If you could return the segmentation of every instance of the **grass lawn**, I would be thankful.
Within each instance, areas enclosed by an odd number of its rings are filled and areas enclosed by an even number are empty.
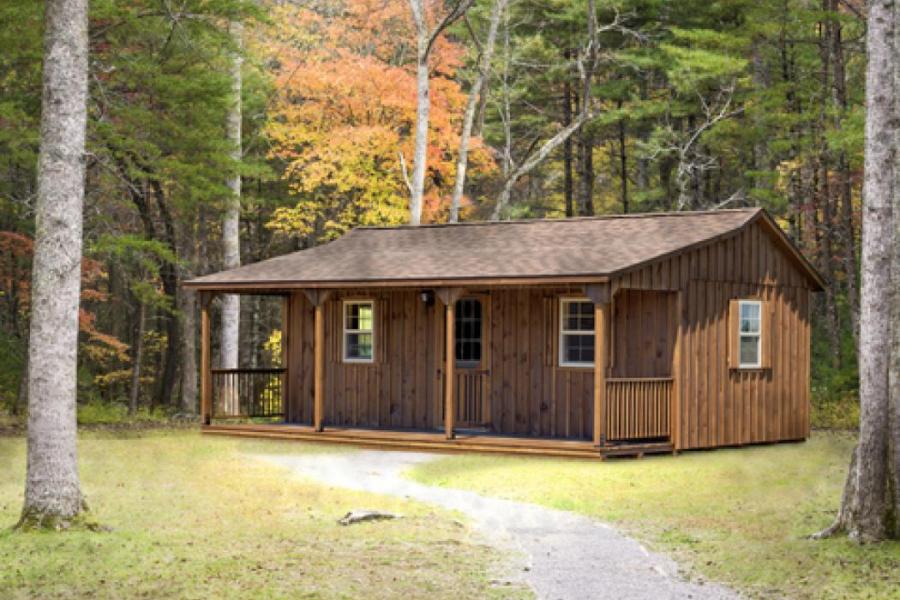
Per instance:
[[[329,488],[291,478],[286,472],[241,455],[251,451],[288,453],[315,452],[326,447],[298,443],[217,438],[188,431],[169,431],[131,435],[94,433],[82,435],[79,446],[83,487],[96,520],[113,528],[113,532],[17,533],[10,531],[21,510],[24,475],[25,443],[22,437],[0,437],[0,598],[230,598],[417,598],[425,596],[438,598],[527,597],[524,590],[491,585],[500,559],[448,513],[400,500]],[[341,527],[335,521],[351,508],[376,508],[404,514],[403,519]]]
[[[726,582],[756,597],[837,598],[900,598],[900,542],[861,547],[843,538],[810,542],[803,537],[830,524],[838,504],[853,441],[848,435],[819,433],[806,443],[728,449],[671,456],[601,462],[460,455],[417,466],[409,475],[422,483],[468,489],[487,494],[578,512],[616,524],[653,547],[670,553],[688,567],[692,574]]]

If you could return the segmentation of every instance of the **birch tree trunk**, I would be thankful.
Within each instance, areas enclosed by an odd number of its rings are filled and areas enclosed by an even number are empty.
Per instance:
[[[428,26],[425,0],[409,0],[411,10],[416,31],[416,61],[417,107],[416,129],[414,145],[414,161],[412,177],[407,183],[410,191],[410,225],[420,225],[423,208],[424,187],[427,162],[428,137],[430,120],[430,75],[428,63],[433,44],[444,29],[460,18],[475,0],[456,0],[448,11],[432,30]]]
[[[449,220],[452,224],[458,222],[459,210],[465,187],[468,154],[471,135],[479,100],[482,96],[484,86],[489,74],[500,20],[508,0],[495,0],[490,14],[488,34],[479,64],[478,75],[470,91],[465,111],[458,158],[456,168],[456,175],[451,203]]]
[[[430,117],[430,81],[428,63],[429,38],[425,15],[425,0],[410,0],[410,5],[416,29],[416,40],[417,44],[416,61],[417,108],[412,177],[410,181],[410,210],[409,223],[413,225],[420,225],[423,207],[424,186],[427,158],[428,133]]]
[[[835,524],[816,536],[821,537],[845,530],[850,538],[862,543],[877,541],[900,534],[895,515],[897,504],[897,449],[896,396],[891,400],[889,384],[892,342],[891,317],[897,317],[898,309],[890,305],[896,295],[891,282],[891,261],[896,227],[891,205],[896,202],[895,186],[900,185],[900,171],[897,167],[897,131],[895,98],[899,65],[895,38],[898,19],[894,2],[879,0],[869,5],[867,41],[868,62],[866,83],[865,174],[863,191],[862,276],[859,366],[861,407],[859,441],[852,458],[841,506]]]
[[[235,48],[231,66],[232,92],[232,105],[227,117],[227,137],[232,149],[231,156],[234,162],[235,173],[228,179],[227,184],[231,193],[227,199],[223,225],[223,265],[226,270],[240,266],[240,238],[241,176],[237,166],[242,158],[242,107],[241,103],[242,83],[241,71],[243,60],[242,53],[243,43],[242,39],[243,25],[237,20],[229,25]],[[222,295],[221,313],[220,352],[221,368],[238,368],[239,354],[240,296],[233,294]],[[231,408],[226,405],[226,411]]]
[[[563,149],[564,191],[565,214],[566,218],[575,216],[574,205],[573,164],[573,150],[571,137],[564,140]],[[563,126],[565,127],[571,124],[572,118],[572,85],[569,77],[570,73],[567,72],[563,86]],[[570,56],[569,50],[565,50],[563,54],[564,60],[568,64]]]
[[[29,402],[27,468],[24,505],[19,527],[62,528],[81,513],[84,505],[77,468],[76,432],[77,350],[82,245],[88,54],[88,0],[47,0],[45,4],[43,83],[40,150],[38,160],[36,222],[32,280],[32,313],[30,323],[28,393]]]

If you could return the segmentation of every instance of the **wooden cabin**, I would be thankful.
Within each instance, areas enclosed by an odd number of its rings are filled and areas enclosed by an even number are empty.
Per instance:
[[[593,457],[661,452],[805,439],[810,432],[810,293],[822,290],[822,279],[767,212],[758,208],[716,211],[356,229],[330,243],[186,282],[202,294],[202,425],[204,432],[323,440],[376,446],[514,452]],[[218,369],[212,364],[210,300],[222,293],[278,295],[283,298],[282,365],[269,369]]]

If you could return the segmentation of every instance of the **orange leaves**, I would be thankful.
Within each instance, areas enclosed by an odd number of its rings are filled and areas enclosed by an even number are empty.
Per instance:
[[[17,232],[1,231],[0,236],[0,300],[7,302],[13,299],[16,301],[15,309],[24,316],[28,313],[30,304],[31,276],[31,265],[34,249],[34,243],[30,237]],[[108,293],[100,287],[107,275],[101,262],[88,258],[83,258],[81,268],[81,303],[104,302],[108,300]],[[126,354],[128,346],[113,336],[98,331],[95,326],[96,315],[82,306],[79,310],[79,330],[86,335],[90,341],[100,344],[123,360],[127,360]]]
[[[90,341],[103,347],[121,361],[126,362],[130,360],[127,353],[130,346],[113,336],[101,332],[95,328],[96,315],[81,308],[79,310],[79,330],[83,333],[87,335]]]
[[[283,176],[297,200],[296,207],[280,209],[269,226],[290,235],[331,237],[357,224],[377,224],[405,222],[408,193],[402,175],[400,156],[411,162],[416,113],[416,88],[414,72],[414,31],[406,0],[354,0],[335,14],[333,5],[285,6],[272,17],[273,30],[263,35],[268,62],[275,67],[277,94],[267,129],[271,158],[282,162]],[[467,99],[455,77],[462,60],[463,48],[443,37],[436,41],[432,65],[429,170],[426,185],[426,212],[437,216],[447,204],[452,188],[462,114]],[[470,158],[471,172],[494,168],[490,155],[482,148]]]

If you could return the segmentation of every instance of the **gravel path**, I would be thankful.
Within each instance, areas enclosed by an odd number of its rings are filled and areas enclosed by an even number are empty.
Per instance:
[[[476,528],[490,544],[505,552],[513,552],[525,560],[517,566],[521,574],[509,578],[523,581],[530,585],[539,598],[548,600],[609,599],[738,599],[737,593],[718,585],[687,582],[678,575],[677,566],[671,559],[649,552],[636,541],[621,534],[609,526],[575,514],[518,502],[486,497],[473,492],[428,486],[406,479],[401,472],[417,464],[436,459],[438,455],[406,452],[368,450],[352,453],[297,455],[256,455],[267,461],[289,468],[298,474],[332,486],[407,498],[458,511],[471,518]]]

